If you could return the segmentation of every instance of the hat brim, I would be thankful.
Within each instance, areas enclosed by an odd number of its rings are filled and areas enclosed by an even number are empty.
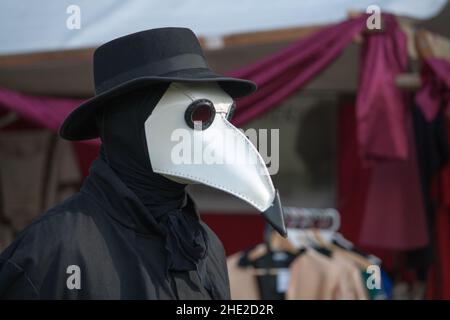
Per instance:
[[[246,96],[250,94],[256,90],[256,84],[248,80],[239,79],[215,74],[209,70],[206,73],[205,70],[184,70],[162,76],[156,76],[140,77],[121,84],[97,95],[82,104],[68,115],[61,126],[59,132],[60,136],[67,140],[85,140],[98,138],[99,136],[95,115],[98,109],[105,106],[105,103],[114,98],[130,92],[139,88],[150,86],[157,83],[184,82],[216,82],[229,94],[234,98],[238,98]]]

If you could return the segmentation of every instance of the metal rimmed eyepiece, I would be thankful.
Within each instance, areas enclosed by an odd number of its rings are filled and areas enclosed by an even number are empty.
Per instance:
[[[200,99],[191,103],[187,108],[185,112],[185,120],[188,126],[193,129],[198,129],[205,130],[211,125],[214,120],[216,112],[213,104],[210,100],[204,99]],[[199,125],[201,122],[201,127]]]

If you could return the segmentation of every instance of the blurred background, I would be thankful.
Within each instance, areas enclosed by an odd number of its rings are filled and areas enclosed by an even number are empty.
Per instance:
[[[194,0],[176,1],[60,0],[32,1],[3,0],[0,4],[0,250],[6,247],[22,229],[48,208],[77,191],[98,151],[98,141],[72,143],[59,139],[57,130],[65,116],[82,101],[94,95],[92,73],[92,54],[97,46],[117,37],[142,30],[170,26],[189,27],[198,35],[211,68],[216,71],[253,80],[258,84],[260,93],[256,97],[239,100],[234,124],[243,128],[279,129],[279,171],[273,177],[290,221],[289,228],[303,233],[301,247],[343,249],[365,259],[366,264],[353,262],[363,274],[360,279],[365,291],[358,296],[300,295],[296,298],[450,299],[450,178],[449,151],[450,121],[450,5],[447,0],[302,0],[218,2]],[[267,243],[277,244],[258,213],[238,199],[196,184],[189,187],[203,218],[219,236],[229,257],[230,272],[264,268],[255,266],[267,250]],[[258,298],[287,298],[280,275],[270,277],[253,274]],[[364,280],[365,265],[377,264],[382,267],[383,285],[377,292],[366,288]],[[237,278],[230,273],[233,297],[253,297],[233,282]],[[288,269],[292,261],[280,258],[285,264],[276,268]],[[310,233],[318,230],[322,235],[319,239]],[[333,252],[326,255],[331,260]]]

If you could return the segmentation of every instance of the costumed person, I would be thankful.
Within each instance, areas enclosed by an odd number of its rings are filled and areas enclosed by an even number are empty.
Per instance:
[[[73,111],[61,126],[60,135],[67,140],[82,140],[100,137],[102,143],[100,152],[79,192],[51,209],[22,232],[0,257],[0,298],[62,299],[230,299],[230,294],[224,249],[218,237],[202,222],[193,202],[185,190],[187,184],[200,183],[231,193],[254,206],[282,235],[286,232],[279,198],[263,160],[246,136],[228,122],[234,107],[234,99],[250,94],[257,88],[252,82],[214,74],[208,67],[198,41],[191,30],[183,28],[161,28],[141,32],[118,38],[99,47],[94,53],[94,75],[96,96]],[[209,156],[208,161],[196,161],[196,152]],[[189,161],[190,146],[194,146],[193,161]],[[246,155],[255,161],[238,161]]]

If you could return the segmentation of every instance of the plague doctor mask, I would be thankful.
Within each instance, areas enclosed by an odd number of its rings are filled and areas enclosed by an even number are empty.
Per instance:
[[[145,134],[150,161],[153,171],[162,175],[174,181],[188,184],[195,183],[200,183],[226,192],[245,201],[261,212],[264,217],[281,235],[286,236],[286,232],[280,200],[278,192],[274,187],[265,163],[258,151],[242,131],[233,126],[230,122],[235,106],[233,99],[217,83],[179,83],[175,82],[170,85],[145,122]]]

